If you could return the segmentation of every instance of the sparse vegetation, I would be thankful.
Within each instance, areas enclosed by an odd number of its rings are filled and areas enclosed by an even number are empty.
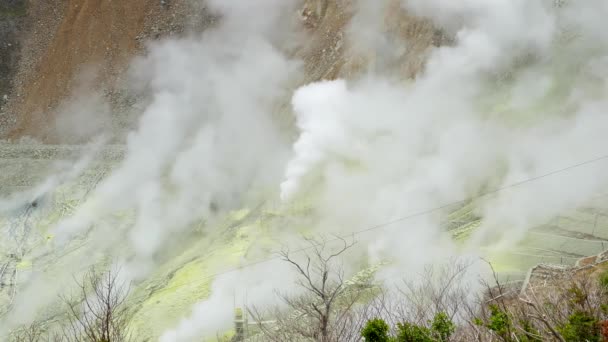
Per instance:
[[[342,239],[339,248],[331,248],[326,239],[308,239],[308,254],[284,250],[279,256],[294,268],[299,276],[297,283],[303,291],[298,296],[278,294],[286,306],[266,311],[259,308],[248,308],[248,312],[258,328],[258,334],[251,340],[262,341],[308,341],[325,342],[352,341],[381,342],[440,342],[473,341],[533,342],[548,341],[571,342],[608,342],[608,292],[606,272],[592,272],[591,268],[574,269],[540,283],[531,283],[522,291],[517,287],[506,286],[494,279],[494,283],[483,283],[485,290],[477,292],[480,296],[472,296],[465,277],[469,264],[456,262],[440,267],[429,268],[417,277],[420,281],[415,283],[405,282],[394,290],[366,281],[359,283],[347,280],[339,261],[355,243]],[[55,326],[37,323],[12,333],[11,341],[18,342],[46,341],[51,342],[69,341],[118,342],[130,341],[128,314],[125,302],[129,290],[120,284],[115,272],[98,273],[91,271],[85,275],[74,296],[62,298],[68,307],[66,319]]]
[[[361,326],[366,322],[357,313],[355,307],[365,296],[369,289],[365,287],[349,287],[346,283],[343,270],[338,263],[339,258],[352,247],[355,243],[342,239],[342,245],[336,249],[330,249],[327,239],[305,239],[311,252],[298,259],[295,254],[286,249],[280,253],[281,258],[295,269],[300,278],[296,283],[303,290],[304,294],[296,296],[278,294],[288,308],[287,312],[277,309],[270,314],[276,318],[276,323],[270,326],[263,323],[263,315],[259,309],[253,307],[250,312],[266,340],[271,341],[281,341],[304,340],[324,342],[356,340],[360,338],[359,333]]]
[[[82,283],[78,284],[79,292],[72,298],[63,298],[68,307],[68,324],[63,329],[63,340],[77,342],[83,341],[94,342],[125,342],[131,339],[128,327],[128,312],[125,303],[128,291],[120,282],[117,277],[118,273],[109,271],[101,274],[91,271],[86,274]]]
[[[600,342],[600,327],[598,319],[583,311],[577,311],[569,315],[568,320],[566,323],[559,326],[558,330],[566,342]]]
[[[128,288],[118,280],[118,272],[109,271],[102,274],[92,270],[83,277],[82,282],[78,283],[78,292],[71,296],[61,297],[67,308],[67,314],[64,320],[59,320],[55,324],[45,325],[39,322],[35,322],[14,332],[10,337],[11,342],[36,342],[40,341],[53,342],[127,342],[132,340],[128,325],[128,309],[124,303],[128,294]]]
[[[605,270],[600,274],[599,279],[600,286],[601,286],[608,291],[608,270]]]
[[[262,340],[281,341],[297,340],[316,341],[431,342],[476,341],[529,342],[551,341],[568,342],[599,342],[608,341],[608,287],[607,272],[591,275],[588,269],[574,269],[539,283],[530,283],[522,293],[519,288],[499,283],[495,275],[494,283],[483,283],[485,288],[478,297],[471,298],[469,289],[463,280],[469,265],[454,263],[443,268],[430,268],[419,277],[423,280],[414,284],[406,282],[395,291],[387,291],[376,288],[373,300],[360,294],[345,301],[339,299],[347,293],[342,270],[324,258],[326,245],[318,242],[312,246],[322,246],[298,263],[287,254],[283,254],[284,259],[298,269],[301,276],[300,285],[316,295],[287,300],[290,311],[300,313],[297,320],[278,318],[272,328],[265,326]],[[330,279],[339,279],[339,282],[326,287],[331,295],[315,290],[323,287],[323,283]],[[322,309],[327,307],[323,298],[334,298],[326,311]],[[336,256],[345,252],[351,246],[346,243]],[[310,273],[313,268],[317,273]]]

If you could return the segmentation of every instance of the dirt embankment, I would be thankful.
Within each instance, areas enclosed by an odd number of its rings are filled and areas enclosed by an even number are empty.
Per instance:
[[[390,42],[390,49],[383,49],[372,46],[377,43],[356,41],[365,38],[356,33],[360,28],[358,20],[367,21],[353,16],[356,11],[360,10],[359,17],[366,17],[365,9],[355,9],[357,1],[319,0],[306,0],[301,14],[305,27],[314,32],[302,56],[306,60],[308,80],[331,79],[338,77],[352,78],[366,70],[373,69],[377,72],[382,72],[378,68],[388,70],[394,75],[405,79],[413,77],[422,69],[430,47],[447,43],[447,38],[427,20],[412,16],[403,9],[399,0],[378,1],[385,4],[379,14],[383,18],[377,18],[381,37]],[[372,40],[381,38],[376,36]]]
[[[6,103],[11,95],[12,86],[12,82],[15,72],[19,53],[19,33],[24,29],[24,25],[26,14],[26,5],[25,0],[5,0],[0,3],[0,132],[2,127]]]
[[[116,0],[48,0],[42,1],[30,0],[27,10],[27,28],[20,38],[22,44],[20,57],[13,82],[13,95],[6,106],[17,120],[10,130],[9,137],[33,136],[43,140],[55,140],[47,128],[49,122],[53,121],[53,111],[61,101],[68,95],[79,73],[88,68],[94,69],[96,75],[95,86],[105,93],[111,94],[131,58],[142,50],[142,43],[145,37],[157,37],[183,30],[184,15],[187,11],[183,1],[135,0],[122,1]]]
[[[94,86],[111,98],[115,95],[123,73],[130,59],[143,51],[142,43],[147,39],[153,39],[170,34],[178,34],[194,23],[201,26],[201,9],[193,10],[191,0],[30,0],[27,5],[26,28],[20,35],[20,59],[13,71],[11,96],[5,106],[8,113],[0,124],[0,138],[7,137],[15,140],[24,136],[31,136],[46,142],[60,141],[61,137],[53,136],[52,123],[56,108],[78,82],[78,76],[85,70],[95,72]],[[345,38],[354,12],[354,0],[303,0],[301,10],[302,24],[309,33],[305,48],[297,53],[306,63],[306,81],[350,77],[366,69],[378,57],[355,48],[357,42]],[[391,57],[390,67],[397,70],[404,78],[413,76],[421,67],[428,48],[437,42],[437,32],[428,22],[410,16],[399,7],[399,0],[389,0],[384,19],[386,35],[407,48]]]

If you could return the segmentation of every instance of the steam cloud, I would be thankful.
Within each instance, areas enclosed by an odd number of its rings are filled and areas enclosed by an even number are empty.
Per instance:
[[[604,1],[568,2],[509,0],[410,0],[401,2],[406,11],[429,20],[454,38],[452,44],[431,49],[424,69],[412,81],[371,73],[357,81],[340,79],[303,85],[291,95],[299,135],[290,147],[272,114],[277,100],[287,95],[288,82],[298,78],[300,66],[278,48],[297,35],[290,25],[296,1],[213,0],[208,5],[223,16],[220,25],[199,36],[152,45],[150,55],[136,62],[133,70],[141,87],[152,95],[136,130],[129,136],[127,156],[114,173],[107,178],[73,216],[56,227],[58,241],[69,242],[74,236],[92,230],[99,242],[95,248],[122,256],[114,246],[126,233],[132,253],[127,267],[134,279],[146,277],[164,243],[200,217],[213,217],[212,205],[231,210],[245,204],[252,189],[277,188],[285,206],[307,196],[314,199],[315,232],[346,234],[476,195],[603,155],[608,144],[606,108],[608,36],[602,26],[608,7]],[[463,254],[477,254],[481,245],[493,244],[511,246],[531,227],[545,222],[566,209],[579,206],[608,185],[608,165],[599,162],[484,197],[475,204],[483,223],[462,252],[441,232],[439,216],[426,215],[358,235],[359,245],[371,261],[392,260],[393,264],[382,275],[415,274],[428,263]],[[292,285],[289,272],[273,278],[275,264],[264,264],[250,271],[217,278],[210,300],[195,305],[192,314],[162,336],[162,342],[189,341],[228,327],[236,282],[256,293],[259,304],[274,303],[273,288]],[[399,49],[383,38],[382,24],[387,2],[361,2],[349,33],[351,40],[361,39],[357,49]],[[134,224],[117,233],[101,221],[106,215],[135,208]],[[30,301],[21,297],[16,300],[32,312],[46,304],[44,300]],[[41,280],[28,286],[39,289]]]
[[[303,86],[295,92],[292,102],[300,135],[293,145],[294,156],[287,165],[280,192],[283,201],[297,201],[298,195],[313,190],[320,231],[347,233],[480,194],[488,189],[499,188],[602,155],[607,139],[602,133],[608,122],[605,113],[606,103],[598,96],[605,87],[605,79],[585,70],[601,64],[607,47],[606,35],[598,35],[591,17],[573,14],[605,10],[606,6],[600,3],[554,5],[548,2],[502,1],[470,1],[463,3],[439,1],[408,1],[403,4],[412,13],[426,17],[455,37],[455,44],[434,49],[430,55],[425,69],[412,83],[373,74],[354,83],[345,80],[325,81]],[[469,252],[475,254],[480,244],[512,245],[531,227],[545,222],[563,210],[581,205],[607,185],[606,165],[599,163],[482,198],[478,206],[479,214],[484,218],[483,225],[471,240]],[[382,276],[414,274],[427,263],[461,253],[441,234],[438,216],[428,215],[361,236],[372,260],[394,260],[393,268],[382,272]],[[574,32],[594,39],[569,41],[563,39]],[[597,47],[591,54],[572,54],[589,44]],[[369,38],[370,32],[359,28],[351,32]],[[368,17],[366,22],[372,26],[380,20]],[[380,41],[382,32],[376,32]]]
[[[299,63],[289,60],[277,47],[276,41],[284,40],[283,33],[269,32],[276,22],[284,19],[280,14],[290,7],[289,1],[265,1],[249,11],[233,1],[210,2],[212,12],[221,11],[224,19],[220,25],[202,34],[178,40],[165,41],[151,46],[149,54],[134,63],[133,69],[135,85],[152,96],[140,119],[138,128],[128,136],[126,157],[112,174],[103,181],[73,215],[62,221],[52,231],[57,247],[67,246],[74,238],[86,234],[94,243],[85,262],[74,256],[68,261],[70,273],[35,276],[16,297],[19,310],[8,317],[7,327],[29,322],[34,318],[32,314],[55,299],[57,288],[49,290],[45,296],[25,297],[46,283],[67,283],[71,272],[77,272],[108,256],[128,260],[122,270],[129,273],[130,280],[144,279],[154,267],[156,254],[163,249],[167,241],[196,220],[204,218],[212,224],[216,209],[222,213],[250,202],[250,190],[271,188],[278,183],[287,154],[286,143],[270,117],[277,100],[285,95],[287,78],[298,73]],[[118,224],[108,218],[129,210],[135,210],[132,225]],[[256,12],[254,21],[248,16]]]

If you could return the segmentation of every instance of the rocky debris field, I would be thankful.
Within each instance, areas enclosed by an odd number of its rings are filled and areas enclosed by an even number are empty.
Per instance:
[[[15,121],[13,116],[10,121],[7,116],[5,107],[11,96],[12,98],[12,80],[16,71],[20,47],[19,34],[25,28],[26,6],[25,0],[4,0],[0,2],[0,134],[2,134],[11,123]]]
[[[91,90],[101,94],[111,105],[115,113],[129,112],[133,101],[128,93],[124,75],[133,57],[143,54],[149,42],[172,36],[184,35],[207,27],[213,20],[206,12],[200,3],[187,0],[134,0],[122,2],[102,2],[95,0],[50,0],[46,1],[0,0],[0,58],[0,138],[16,140],[26,136],[53,143],[58,141],[47,129],[52,123],[62,102],[72,96],[85,71],[92,68],[94,76],[90,83],[95,85]]]

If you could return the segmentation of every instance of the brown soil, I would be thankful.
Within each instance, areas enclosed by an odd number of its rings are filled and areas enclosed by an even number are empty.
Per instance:
[[[307,80],[332,79],[339,77],[351,78],[370,68],[372,63],[376,63],[381,56],[376,56],[374,51],[358,51],[352,48],[354,42],[348,41],[346,31],[348,30],[353,13],[353,1],[307,0],[302,11],[302,16],[306,27],[314,33],[308,43],[304,53],[307,67]],[[411,78],[423,69],[425,59],[430,47],[446,43],[445,37],[427,20],[409,15],[401,6],[399,0],[389,0],[384,13],[384,28],[385,34],[392,37],[396,46],[407,46],[407,49],[393,60],[382,66],[404,79]],[[319,16],[315,11],[324,1],[327,5]]]
[[[51,128],[54,117],[54,111],[64,98],[70,94],[81,72],[92,69],[96,72],[95,87],[111,97],[130,59],[143,50],[141,42],[171,33],[181,32],[193,11],[188,9],[189,0],[30,0],[28,12],[31,27],[22,39],[22,55],[14,83],[13,96],[8,104],[9,111],[16,115],[16,122],[9,135],[12,140],[28,135],[49,143],[60,140]],[[306,75],[303,82],[354,76],[367,69],[374,60],[374,55],[353,50],[345,37],[353,12],[352,1],[322,0],[304,0],[301,12],[303,25],[309,33],[305,48],[296,53],[306,62]],[[408,47],[406,52],[393,61],[389,67],[405,78],[413,76],[422,69],[424,58],[429,47],[437,43],[437,31],[426,21],[412,17],[399,8],[399,0],[390,0],[385,21],[387,33]]]
[[[16,93],[20,95],[11,104],[12,112],[19,113],[16,125],[10,134],[10,139],[28,135],[49,141],[48,123],[53,119],[53,110],[63,98],[69,94],[72,84],[83,69],[92,67],[97,73],[96,85],[101,89],[111,89],[118,79],[132,57],[141,50],[140,39],[147,31],[159,29],[153,23],[161,16],[166,16],[172,9],[162,5],[159,0],[64,0],[36,1],[32,0],[29,6],[28,14],[33,26],[24,39],[24,47],[16,84]]]

